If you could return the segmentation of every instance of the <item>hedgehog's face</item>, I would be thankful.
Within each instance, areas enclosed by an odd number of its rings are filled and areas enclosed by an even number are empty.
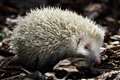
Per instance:
[[[85,37],[87,38],[82,38],[75,42],[77,43],[76,48],[76,54],[78,54],[82,55],[87,58],[90,63],[98,63],[96,64],[100,63],[100,48],[102,44],[102,41],[100,40],[96,40],[89,37]]]

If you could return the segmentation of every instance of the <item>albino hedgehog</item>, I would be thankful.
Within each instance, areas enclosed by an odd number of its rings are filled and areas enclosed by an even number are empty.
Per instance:
[[[94,23],[94,22],[87,18],[82,17],[82,16],[77,14],[74,12],[67,10],[62,10],[59,8],[42,8],[44,9],[39,9],[31,10],[31,12],[27,14],[24,18],[19,20],[17,25],[13,32],[11,43],[13,48],[16,52],[18,56],[19,60],[19,62],[23,65],[33,69],[37,69],[41,71],[44,71],[49,70],[50,66],[54,66],[57,62],[63,59],[70,57],[80,57],[84,56],[89,63],[100,63],[100,48],[103,42],[104,38],[104,30],[98,25]]]

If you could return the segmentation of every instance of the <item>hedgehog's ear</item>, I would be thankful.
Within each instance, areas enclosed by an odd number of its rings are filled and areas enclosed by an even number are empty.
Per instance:
[[[81,39],[84,39],[84,37],[86,34],[82,32],[79,34],[79,38]]]

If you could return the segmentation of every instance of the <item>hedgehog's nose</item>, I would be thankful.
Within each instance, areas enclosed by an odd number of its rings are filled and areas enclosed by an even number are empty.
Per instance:
[[[93,57],[90,61],[91,64],[96,65],[100,65],[101,64],[101,60],[98,58],[94,58],[93,60]]]
[[[95,64],[97,65],[101,64],[101,60],[98,58],[95,59]]]

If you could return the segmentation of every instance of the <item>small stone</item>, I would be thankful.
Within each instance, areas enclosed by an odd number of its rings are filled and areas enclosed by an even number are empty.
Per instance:
[[[0,42],[0,47],[2,47],[2,42]]]
[[[119,41],[115,41],[110,43],[112,45],[119,45],[120,43]]]

